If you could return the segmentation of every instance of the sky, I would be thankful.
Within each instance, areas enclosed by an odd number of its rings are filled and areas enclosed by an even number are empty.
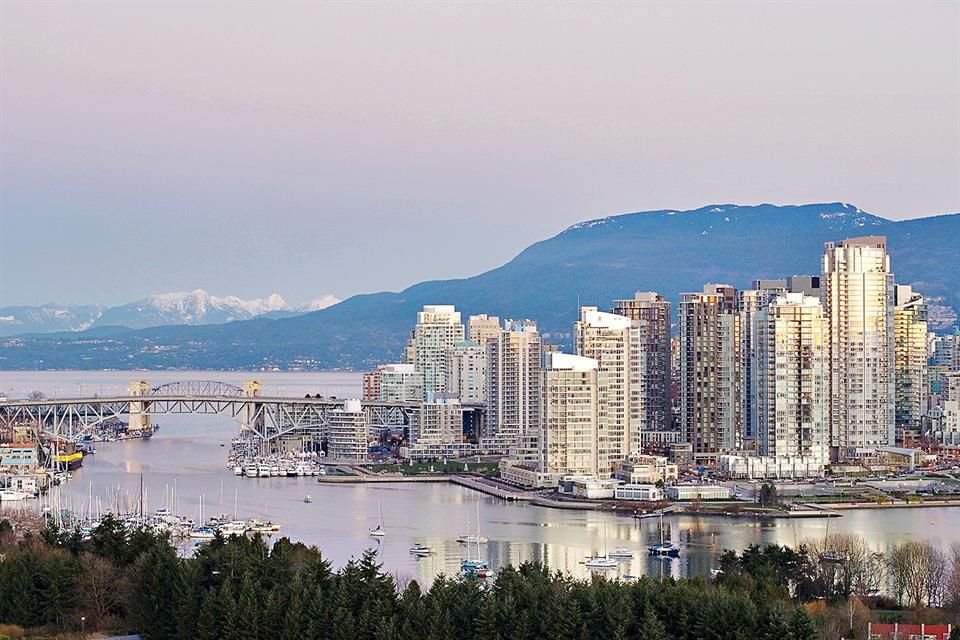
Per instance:
[[[404,288],[419,281],[468,276],[499,266],[530,244],[583,220],[632,211],[694,208],[712,203],[850,202],[873,214],[898,219],[960,211],[960,2],[687,2],[545,3],[21,2],[6,0],[0,4],[0,306],[49,302],[119,304],[160,292],[204,289],[221,296],[262,297],[277,291],[293,304],[317,297]]]

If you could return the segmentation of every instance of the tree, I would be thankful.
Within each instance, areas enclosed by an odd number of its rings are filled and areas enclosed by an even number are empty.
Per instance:
[[[668,640],[666,629],[662,622],[656,616],[651,606],[647,607],[642,621],[640,627],[639,640]]]
[[[79,558],[80,571],[76,583],[77,599],[86,603],[89,607],[89,613],[88,618],[91,628],[97,629],[104,618],[121,603],[124,589],[121,585],[121,577],[111,563],[107,559],[85,551]]]
[[[815,640],[816,636],[816,630],[810,617],[802,606],[798,606],[794,612],[790,622],[790,636],[792,640]]]
[[[945,554],[926,542],[913,541],[897,545],[890,554],[888,565],[893,578],[894,591],[901,605],[905,596],[909,605],[914,608],[919,608],[926,604],[933,607],[939,606],[943,603],[949,572],[949,564]]]
[[[476,640],[500,640],[501,636],[499,632],[497,604],[496,599],[493,594],[488,594],[483,600],[476,623],[476,629],[475,636]]]
[[[759,502],[761,506],[766,506],[771,507],[779,504],[779,499],[776,487],[771,482],[766,482],[761,486],[759,494]]]

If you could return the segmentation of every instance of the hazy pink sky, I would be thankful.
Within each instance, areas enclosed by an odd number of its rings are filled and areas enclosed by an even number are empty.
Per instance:
[[[467,276],[503,263],[528,244],[580,220],[631,211],[722,203],[845,201],[890,219],[960,211],[960,2],[409,3],[5,2],[0,9],[0,305],[51,301],[121,303],[153,292],[205,288],[220,295],[262,296],[276,290],[294,303],[316,296],[400,288],[423,279]]]

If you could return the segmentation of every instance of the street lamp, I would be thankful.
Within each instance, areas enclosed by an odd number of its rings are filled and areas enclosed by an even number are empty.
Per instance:
[[[82,615],[80,619],[81,623],[81,631],[82,635],[85,635],[85,623],[86,617]]]

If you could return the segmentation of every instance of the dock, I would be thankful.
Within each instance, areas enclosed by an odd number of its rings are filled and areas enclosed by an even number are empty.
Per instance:
[[[492,496],[509,501],[530,501],[536,499],[538,494],[534,492],[529,492],[506,488],[493,483],[469,476],[461,475],[446,476],[451,483]]]

